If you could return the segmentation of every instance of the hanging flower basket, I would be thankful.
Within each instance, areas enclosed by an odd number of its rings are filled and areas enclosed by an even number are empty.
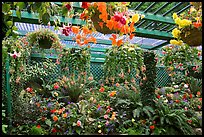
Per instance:
[[[195,28],[190,29],[192,28],[184,28],[181,32],[180,36],[181,36],[182,41],[189,45],[189,46],[194,47],[202,45],[202,31],[197,28],[193,27]]]
[[[104,22],[99,18],[100,12],[96,9],[95,8],[95,12],[92,16],[91,19],[96,30],[97,31],[102,33],[103,34],[111,34],[115,31],[114,30],[110,30],[106,25],[106,23],[103,23],[103,27],[102,28],[99,24],[99,22]]]
[[[38,47],[44,49],[56,48],[54,49],[60,48],[61,45],[60,42],[58,35],[53,32],[50,30],[46,28],[42,28],[44,29],[40,29],[36,31],[28,33],[27,36],[28,40],[30,45],[34,47]]]

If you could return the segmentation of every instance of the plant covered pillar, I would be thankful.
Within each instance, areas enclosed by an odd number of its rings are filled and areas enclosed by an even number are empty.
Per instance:
[[[141,95],[141,99],[144,106],[149,106],[154,107],[154,103],[153,100],[155,95],[154,91],[155,93],[155,87],[156,71],[156,63],[155,54],[152,52],[146,52],[145,50],[144,55],[144,66],[142,67],[143,75],[140,77],[142,78],[140,83]]]

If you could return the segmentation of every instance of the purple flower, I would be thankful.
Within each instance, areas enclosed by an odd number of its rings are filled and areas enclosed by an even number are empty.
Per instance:
[[[177,91],[175,94],[174,92],[174,97],[177,98],[178,98],[179,94]]]
[[[101,106],[97,108],[97,112],[101,110]]]
[[[47,107],[51,107],[52,103],[50,101],[47,105]]]
[[[169,105],[173,104],[173,100],[172,100],[168,103]]]
[[[165,88],[161,88],[160,90],[162,94],[165,94]]]

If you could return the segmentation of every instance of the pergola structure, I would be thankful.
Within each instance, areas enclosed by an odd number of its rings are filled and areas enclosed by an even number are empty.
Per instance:
[[[170,40],[173,38],[171,32],[175,27],[175,24],[172,18],[172,15],[175,11],[178,15],[183,12],[189,9],[191,5],[190,4],[189,2],[132,2],[131,1],[129,10],[134,10],[146,16],[140,21],[140,22],[135,25],[136,31],[135,30],[136,35],[135,39],[132,40],[132,43],[137,43],[141,48],[151,50],[156,50],[162,47],[163,46],[168,45]],[[36,13],[32,13],[28,11],[22,11],[21,14],[21,19],[18,18],[14,9],[12,13],[13,18],[16,23],[16,26],[18,26],[18,31],[19,35],[24,35],[28,32],[30,31],[34,31],[36,29],[30,30],[29,30],[28,26],[35,28],[36,27],[31,25],[39,24],[38,18],[38,14]],[[80,19],[76,18],[69,18],[61,16],[57,16],[59,19],[61,23],[66,23],[68,22],[75,25],[84,25],[86,22]],[[108,38],[109,35],[105,35],[98,33],[96,35],[97,40],[97,44],[106,45],[110,47],[111,46],[111,42]],[[64,36],[59,34],[59,36],[64,43],[71,45],[73,42],[72,37],[71,35],[67,37]],[[80,2],[74,2],[73,6],[75,11],[81,9]],[[62,2],[53,2],[56,4],[60,6],[62,6]],[[51,24],[53,23],[54,19],[51,15],[50,20]],[[146,4],[147,8],[143,9]],[[155,8],[156,6],[158,7],[159,5],[159,8]],[[137,5],[135,6],[133,8],[133,5]],[[18,22],[22,22],[23,23],[18,23]]]

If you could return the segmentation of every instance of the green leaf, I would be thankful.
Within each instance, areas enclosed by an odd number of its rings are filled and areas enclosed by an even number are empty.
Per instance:
[[[6,36],[9,36],[11,34],[12,30],[10,29],[6,32]]]
[[[51,127],[52,121],[51,123],[50,119],[47,119],[45,122],[47,125]]]
[[[11,21],[7,21],[6,23],[8,27],[12,26],[13,24],[13,22]]]
[[[47,13],[46,13],[42,15],[42,21],[46,26],[50,20],[50,15]]]
[[[23,2],[18,2],[17,5],[21,11],[25,6],[25,3]]]
[[[80,135],[81,131],[80,127],[79,129],[78,127],[76,130],[76,133]]]
[[[2,7],[2,12],[5,13],[9,12],[11,7],[10,6],[9,4],[3,4]]]
[[[16,14],[19,19],[21,19],[21,12],[17,7],[16,12]]]

